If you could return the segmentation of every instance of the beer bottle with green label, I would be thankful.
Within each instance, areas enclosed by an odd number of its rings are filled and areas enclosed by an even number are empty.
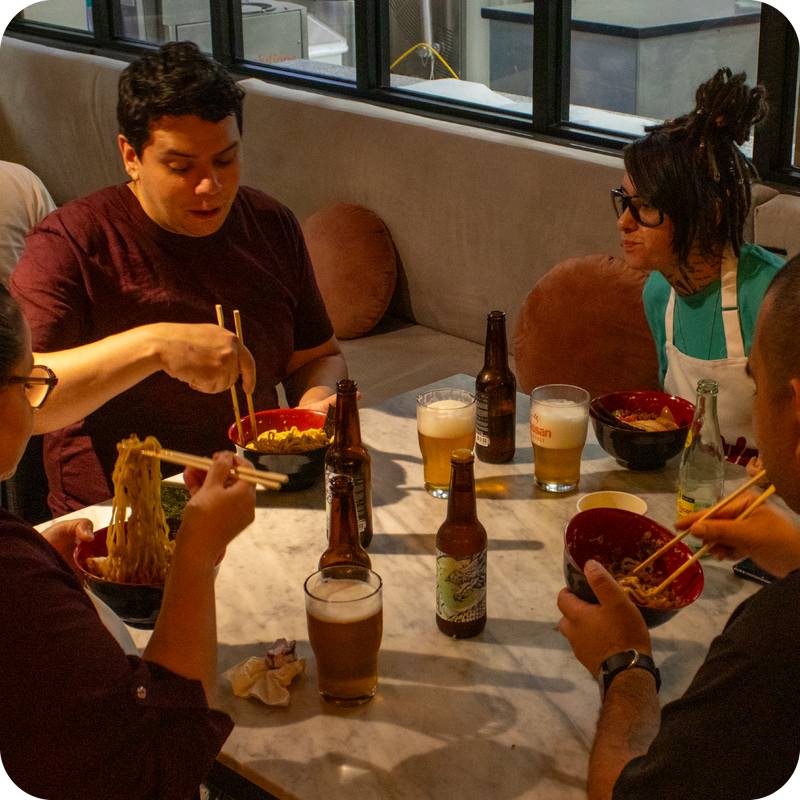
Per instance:
[[[436,538],[436,618],[439,629],[448,636],[463,638],[475,636],[484,629],[487,618],[487,533],[477,517],[475,484],[473,472],[474,458],[472,451],[465,449],[453,450],[451,457],[451,475],[447,517],[439,529]]]

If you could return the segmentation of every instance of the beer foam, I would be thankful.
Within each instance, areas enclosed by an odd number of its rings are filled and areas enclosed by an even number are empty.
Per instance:
[[[469,406],[460,401],[451,399],[446,399],[433,402],[429,406],[418,407],[418,430],[422,435],[434,438],[456,438],[470,434],[474,428],[474,405]]]
[[[380,611],[382,606],[381,593],[375,587],[357,580],[345,579],[329,579],[321,582],[312,589],[313,595],[306,594],[306,605],[309,612],[318,619],[329,622],[355,622],[372,616]]]
[[[534,444],[552,449],[568,449],[578,447],[582,447],[585,442],[588,426],[588,415],[585,407],[577,405],[567,400],[553,400],[544,405],[537,404],[531,411],[531,437]]]

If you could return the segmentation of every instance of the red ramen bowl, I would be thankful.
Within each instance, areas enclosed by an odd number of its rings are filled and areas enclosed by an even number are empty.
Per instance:
[[[106,543],[108,527],[95,530],[93,542],[79,541],[75,548],[73,558],[85,585],[93,594],[102,600],[129,626],[138,629],[152,630],[155,626],[163,599],[164,584],[138,584],[113,582],[94,575],[87,567],[87,558],[107,556],[108,552]],[[215,577],[219,568],[224,552],[216,566]]]
[[[281,491],[288,492],[304,490],[314,485],[323,475],[325,458],[329,445],[324,446],[298,454],[277,454],[263,453],[243,447],[239,441],[237,425],[233,423],[228,432],[229,439],[235,444],[237,454],[243,457],[259,469],[288,475],[289,481],[281,487]],[[296,427],[300,431],[323,428],[326,420],[326,413],[305,409],[279,409],[255,412],[257,435],[269,430],[280,432]],[[243,417],[241,422],[245,443],[252,439],[250,417]]]
[[[641,562],[663,545],[674,538],[673,533],[651,519],[627,510],[608,508],[595,508],[578,513],[568,524],[565,532],[563,564],[567,587],[580,598],[593,603],[597,601],[583,572],[584,564],[591,558],[607,568],[627,557]],[[636,604],[649,628],[661,625],[699,597],[704,587],[703,571],[699,563],[695,562],[669,585],[679,603],[673,608],[655,608]],[[692,557],[692,550],[680,541],[653,562],[651,572],[656,586]]]
[[[694,404],[673,395],[650,391],[625,391],[606,394],[591,400],[589,411],[596,437],[603,450],[616,459],[620,465],[632,470],[652,470],[662,468],[667,461],[682,451],[695,411]],[[665,406],[669,409],[679,427],[675,430],[663,431],[632,430],[615,425],[610,419],[614,411],[625,409],[638,410],[658,414]]]

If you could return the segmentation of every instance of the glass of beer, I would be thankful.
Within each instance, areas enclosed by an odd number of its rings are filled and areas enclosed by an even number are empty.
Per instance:
[[[419,442],[423,460],[425,489],[434,497],[446,499],[449,495],[449,489],[452,451],[458,449],[474,450],[476,423],[476,397],[469,392],[458,389],[439,389],[426,392],[417,397],[417,423]]]
[[[380,576],[365,567],[346,565],[325,568],[309,576],[304,585],[309,639],[316,661],[319,693],[326,702],[336,706],[349,707],[365,704],[376,694],[378,682],[377,661],[383,630],[382,601],[382,582]]]
[[[534,476],[536,485],[549,492],[566,492],[575,489],[579,485],[581,457],[588,429],[590,394],[583,389],[572,385],[553,384],[537,387],[531,394],[531,437],[534,453]]]

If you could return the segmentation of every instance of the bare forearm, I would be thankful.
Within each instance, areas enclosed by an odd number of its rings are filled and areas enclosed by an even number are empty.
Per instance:
[[[644,670],[632,669],[619,674],[612,683],[602,706],[590,760],[587,791],[588,800],[611,800],[614,786],[623,769],[632,759],[645,754],[659,730],[660,722],[660,711],[653,676]]]
[[[156,626],[144,653],[145,659],[159,664],[186,678],[202,681],[209,706],[213,703],[216,683],[217,649],[216,614],[213,569],[211,565],[200,567],[180,558],[176,552],[169,570],[162,606]]]
[[[287,400],[290,406],[303,406],[324,400],[332,395],[336,394],[338,381],[348,377],[347,367],[343,355],[339,353],[334,353],[316,359],[299,368],[283,382]]]
[[[143,326],[72,350],[35,354],[35,362],[48,365],[59,378],[59,382],[45,405],[35,415],[34,433],[38,434],[56,430],[85,417],[116,395],[128,389],[161,368],[161,362],[153,335],[154,326]]]

